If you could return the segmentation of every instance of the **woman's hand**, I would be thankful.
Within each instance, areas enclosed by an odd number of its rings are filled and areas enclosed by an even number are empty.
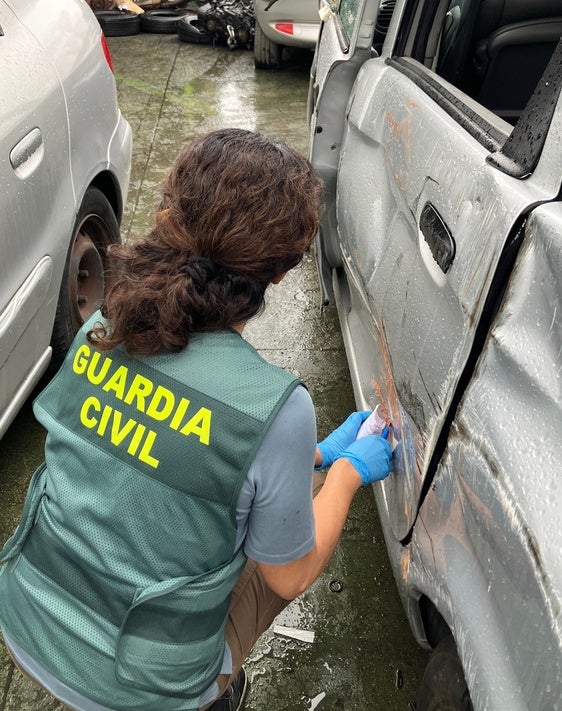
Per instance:
[[[348,448],[337,455],[334,460],[345,459],[351,463],[358,473],[361,478],[361,485],[363,486],[386,478],[390,473],[390,464],[392,457],[392,451],[389,443],[384,436],[369,435],[351,443]],[[388,429],[384,431],[388,434]]]
[[[316,469],[325,468],[331,465],[339,454],[355,441],[359,429],[364,421],[372,412],[367,410],[352,413],[344,422],[321,442],[317,446],[321,456],[321,462],[317,461]]]

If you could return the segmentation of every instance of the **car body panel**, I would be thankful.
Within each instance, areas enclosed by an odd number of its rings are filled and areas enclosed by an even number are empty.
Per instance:
[[[363,65],[352,94],[340,155],[336,204],[339,232],[347,268],[355,271],[354,280],[364,292],[375,322],[382,326],[387,361],[392,373],[374,374],[364,394],[366,400],[374,396],[387,404],[398,434],[403,432],[401,452],[415,452],[415,459],[405,456],[397,463],[405,475],[384,481],[395,535],[404,539],[413,525],[422,486],[439,435],[473,343],[476,330],[504,245],[520,219],[535,203],[557,196],[561,179],[538,171],[526,182],[500,173],[485,161],[488,151],[468,136],[459,141],[458,125],[439,105],[427,105],[421,90],[391,66],[371,59]],[[430,205],[447,225],[456,250],[448,273],[439,268],[422,231],[422,210]],[[366,190],[371,194],[370,211],[364,210]]]
[[[562,263],[562,204],[554,203],[537,208],[526,223],[525,239],[509,285],[478,364],[477,372],[466,392],[453,425],[446,452],[415,527],[410,546],[394,545],[394,571],[406,609],[415,610],[412,596],[426,595],[434,600],[454,632],[475,709],[556,709],[562,676],[560,601],[562,597],[558,516],[560,493],[558,462],[562,461],[560,394],[561,315],[555,304],[560,303]],[[419,643],[425,644],[422,627],[414,625]],[[384,491],[375,492],[380,507]],[[551,314],[547,324],[542,323],[544,314]],[[539,459],[551,465],[537,467]]]
[[[299,47],[313,49],[316,43],[320,26],[320,19],[318,14],[319,0],[270,0],[255,0],[255,18],[264,33],[271,41],[283,46],[292,47]],[[281,31],[274,26],[278,23],[289,23],[293,26],[291,33]]]
[[[454,625],[475,708],[554,709],[559,699],[562,662],[560,627],[560,601],[562,597],[559,516],[560,492],[558,464],[562,459],[560,393],[561,315],[555,305],[560,301],[562,260],[562,204],[554,203],[536,208],[525,227],[525,238],[517,263],[479,364],[456,417],[446,454],[419,518],[426,538],[424,570],[437,570],[444,601],[455,601],[448,621]],[[434,595],[435,580],[411,568],[404,580],[423,593]],[[538,460],[548,465],[538,467]],[[520,436],[525,429],[529,437]]]
[[[2,259],[0,265],[0,317],[4,325],[0,348],[0,367],[4,367],[6,361],[13,353],[11,377],[2,377],[0,397],[3,404],[12,398],[19,383],[33,363],[38,360],[49,343],[53,319],[53,300],[56,308],[58,287],[53,281],[53,264],[38,281],[33,276],[44,257],[50,254],[53,243],[52,234],[61,234],[72,214],[73,199],[64,93],[53,65],[47,59],[31,32],[21,24],[7,5],[2,1],[0,21],[4,34],[0,39],[3,68],[3,100],[0,104],[0,142],[4,154],[0,166],[0,183],[5,207],[0,218],[0,229],[2,236]],[[37,318],[40,333],[24,340],[24,351],[17,346],[27,328]],[[39,286],[40,298],[32,298],[25,283]],[[19,145],[23,149],[22,159],[15,162],[13,156]],[[17,292],[27,293],[27,299],[14,298]],[[29,105],[32,95],[39,106]],[[54,151],[58,156],[56,161],[49,160]],[[33,144],[34,131],[40,140]],[[24,71],[22,57],[28,58]]]
[[[561,530],[558,512],[562,498],[560,462],[562,340],[560,327],[562,222],[560,150],[562,143],[562,106],[559,71],[554,73],[554,94],[542,104],[538,92],[520,118],[524,142],[541,147],[536,164],[523,176],[501,160],[517,129],[434,72],[433,56],[413,60],[416,22],[423,28],[427,7],[445,17],[447,3],[398,0],[382,47],[371,48],[378,1],[341,2],[340,11],[351,5],[356,14],[352,33],[335,14],[323,23],[312,69],[309,102],[312,164],[326,184],[327,207],[317,242],[316,256],[325,297],[335,296],[358,408],[382,403],[395,427],[393,474],[373,488],[395,578],[416,640],[425,646],[432,644],[420,600],[429,600],[453,634],[475,709],[554,709],[562,693]]]
[[[0,148],[4,154],[0,166],[0,184],[6,207],[0,217],[2,244],[0,307],[0,437],[49,364],[51,338],[63,273],[76,215],[88,187],[93,184],[103,185],[120,221],[127,192],[132,148],[132,133],[117,104],[116,83],[101,48],[101,29],[88,5],[80,1],[69,2],[55,12],[47,0],[19,0],[14,3],[0,0],[0,25],[4,31],[0,41],[4,70],[3,99],[0,103]]]
[[[423,90],[381,57],[364,61],[348,100],[345,128],[338,150],[326,145],[324,116],[330,113],[318,97],[314,131],[322,120],[322,135],[314,140],[312,162],[324,178],[327,171],[319,155],[327,155],[339,177],[333,207],[342,217],[335,217],[337,241],[344,245],[343,257],[359,291],[364,291],[365,308],[371,312],[371,321],[382,325],[378,341],[383,349],[374,362],[388,364],[387,372],[372,373],[371,381],[363,383],[362,402],[383,399],[399,434],[405,432],[411,441],[404,441],[398,466],[405,476],[385,481],[394,535],[400,539],[406,537],[414,522],[424,478],[459,379],[470,352],[481,313],[505,243],[520,219],[535,203],[553,198],[560,190],[560,175],[539,165],[533,176],[525,182],[503,175],[485,161],[490,151],[464,132],[447,112],[435,102],[426,102]],[[447,275],[438,267],[420,227],[422,212],[427,205],[434,209],[447,226],[455,247],[453,263]],[[323,94],[347,96],[335,68],[331,74],[324,65]],[[329,44],[328,56],[333,60],[334,36],[328,37],[326,27],[319,45]],[[366,189],[372,194],[371,210],[363,210]],[[509,126],[494,117],[493,121],[509,135]],[[436,358],[442,362],[439,368],[431,367]],[[376,288],[377,283],[385,284],[385,293]],[[423,334],[415,325],[423,320]],[[485,244],[479,234],[489,235]],[[396,350],[401,358],[392,358]],[[334,235],[326,237],[333,244]]]

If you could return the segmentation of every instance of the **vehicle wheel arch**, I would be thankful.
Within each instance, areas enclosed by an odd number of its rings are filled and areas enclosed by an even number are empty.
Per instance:
[[[96,188],[105,195],[111,206],[119,224],[121,224],[124,208],[124,196],[122,195],[115,177],[110,171],[105,170],[100,172],[91,180],[90,187]]]
[[[432,600],[425,594],[421,594],[417,602],[419,618],[421,622],[425,639],[430,647],[434,648],[445,638],[452,635],[452,631],[442,614]]]
[[[439,641],[431,653],[418,691],[415,705],[416,711],[436,711],[440,709],[455,709],[455,711],[474,711],[468,687],[453,635],[449,634]]]
[[[425,642],[424,646],[429,647],[429,657],[417,692],[415,711],[433,711],[440,708],[454,708],[460,711],[469,711],[473,709],[468,686],[453,630],[435,602],[426,593],[421,593],[412,603],[416,608],[415,616],[420,626],[418,633]]]

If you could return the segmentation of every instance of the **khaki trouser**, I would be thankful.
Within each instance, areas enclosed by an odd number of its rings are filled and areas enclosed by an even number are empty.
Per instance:
[[[248,560],[241,576],[233,590],[230,611],[226,629],[226,639],[231,649],[233,662],[233,669],[230,675],[225,674],[217,676],[217,681],[221,694],[225,691],[235,678],[258,638],[268,629],[275,618],[290,602],[272,592],[267,586],[258,570],[256,561]],[[313,497],[319,492],[324,482],[325,472],[315,472],[313,483]],[[210,704],[203,708],[209,708]]]
[[[249,559],[245,568],[232,593],[231,608],[226,628],[226,639],[232,653],[233,668],[231,674],[221,674],[216,678],[221,695],[236,677],[246,659],[258,638],[267,630],[276,616],[289,604],[288,600],[282,598],[271,591],[267,586],[257,568],[257,563]],[[210,704],[203,708],[209,708]]]

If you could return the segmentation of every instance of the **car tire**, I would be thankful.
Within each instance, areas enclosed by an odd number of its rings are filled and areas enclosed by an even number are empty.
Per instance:
[[[178,37],[181,41],[194,44],[210,44],[212,41],[212,37],[206,30],[204,24],[196,14],[189,14],[179,18],[177,25],[177,31]]]
[[[174,7],[185,4],[186,0],[163,0],[162,2],[158,3],[153,0],[136,0],[135,4],[144,9],[149,10],[154,8],[157,4],[159,9],[162,9]]]
[[[279,68],[281,64],[282,52],[282,46],[270,40],[263,32],[258,22],[255,24],[254,47],[254,67],[261,69],[270,69]]]
[[[462,666],[458,655],[453,637],[449,635],[438,643],[431,654],[423,676],[416,701],[416,711],[473,711],[472,705]]]
[[[178,22],[181,17],[185,16],[186,12],[185,10],[169,8],[171,9],[162,9],[146,12],[140,16],[141,31],[149,33],[170,34],[177,34]]]
[[[89,188],[85,195],[77,215],[68,252],[59,295],[54,326],[51,339],[53,353],[50,366],[51,373],[59,367],[76,333],[82,325],[100,306],[105,295],[107,259],[107,246],[121,242],[119,223],[109,202],[103,193],[96,188]]]
[[[119,36],[126,36],[138,34],[140,31],[140,16],[132,12],[128,12],[110,11],[100,11],[94,13],[106,37]]]

